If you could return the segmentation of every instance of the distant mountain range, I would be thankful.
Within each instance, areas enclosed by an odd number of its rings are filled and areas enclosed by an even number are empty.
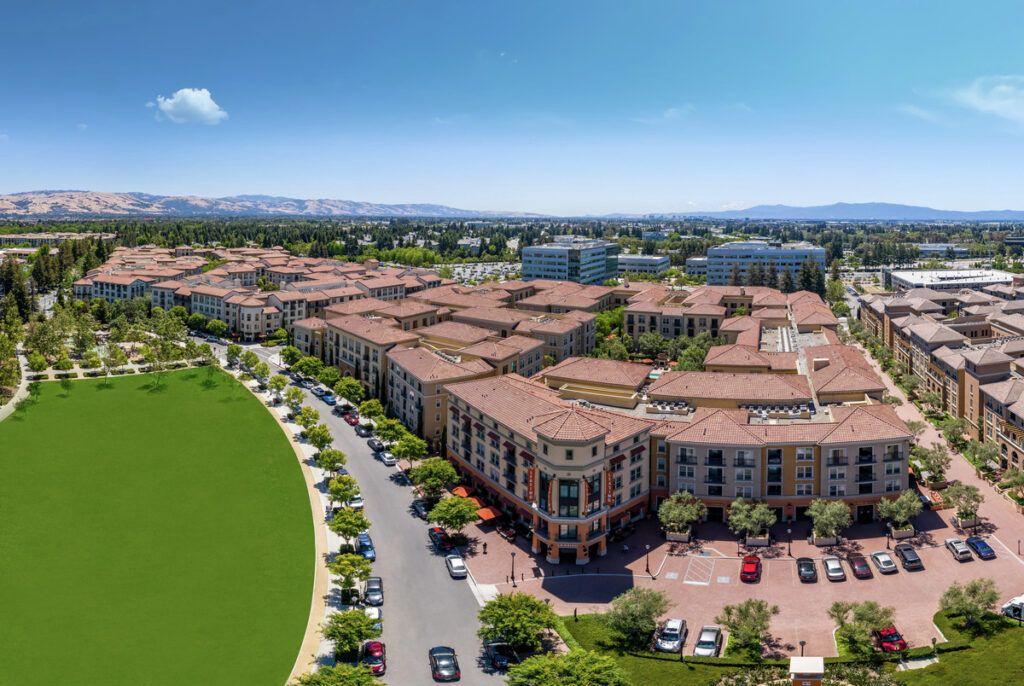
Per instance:
[[[194,196],[164,196],[133,192],[123,193],[65,190],[46,190],[0,195],[0,218],[35,218],[44,219],[98,217],[235,217],[258,216],[359,217],[413,217],[462,219],[481,218],[543,218],[548,215],[518,211],[492,211],[468,210],[433,204],[386,204],[330,199],[305,199],[260,195],[242,195],[217,198]],[[804,207],[781,205],[760,205],[746,209],[714,212],[692,212],[602,215],[602,219],[665,219],[706,218],[735,220],[872,221],[992,221],[1013,222],[1024,221],[1024,211],[1004,210],[965,212],[889,203],[837,203],[829,205]]]
[[[867,221],[959,221],[963,222],[986,221],[1024,221],[1024,211],[1011,210],[959,211],[941,210],[927,207],[886,203],[835,203],[830,205],[802,207],[782,205],[761,205],[741,210],[714,212],[693,212],[644,215],[651,218],[668,218],[701,217],[736,220],[749,219],[774,220]]]
[[[531,213],[467,210],[432,204],[385,204],[329,199],[300,199],[260,195],[243,195],[219,198],[191,196],[163,196],[140,193],[111,193],[91,191],[56,190],[52,191],[33,191],[0,196],[0,217],[50,218],[73,217],[142,217],[197,216],[220,217],[263,216],[299,216],[332,217],[361,216],[454,218],[508,217],[541,217]]]

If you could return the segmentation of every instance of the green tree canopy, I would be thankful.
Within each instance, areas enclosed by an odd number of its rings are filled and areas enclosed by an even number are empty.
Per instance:
[[[405,434],[392,449],[393,454],[400,459],[408,460],[410,463],[414,463],[427,455],[428,451],[428,446],[426,442],[419,438],[410,434]]]
[[[331,502],[336,503],[346,503],[359,493],[360,489],[356,480],[352,477],[348,475],[341,475],[330,480],[328,487],[328,497]]]
[[[954,616],[960,616],[965,626],[972,626],[983,616],[994,609],[999,598],[999,594],[994,580],[987,578],[971,579],[966,585],[962,585],[958,582],[954,582],[940,597],[940,610]]]
[[[333,642],[335,646],[335,652],[339,660],[352,661],[356,658],[357,651],[364,641],[379,637],[381,632],[375,626],[377,621],[369,616],[362,608],[356,607],[343,612],[334,612],[329,615],[326,622],[322,627],[322,634],[324,638]]]
[[[305,429],[307,430],[318,423],[320,419],[320,415],[318,411],[309,406],[303,406],[296,418],[296,422]]]
[[[362,512],[345,507],[343,507],[334,511],[332,518],[328,523],[329,528],[334,532],[347,539],[353,539],[357,537],[359,533],[369,528],[370,522]]]
[[[811,518],[813,522],[814,536],[821,538],[827,538],[836,536],[852,522],[849,505],[845,501],[831,500],[825,500],[820,498],[811,502],[807,510],[807,516]]]
[[[376,420],[375,434],[383,441],[388,443],[400,441],[410,434],[405,427],[399,420],[391,418],[381,418]],[[375,417],[380,415],[371,415]]]
[[[367,580],[372,571],[371,562],[360,555],[352,553],[343,553],[336,556],[328,566],[330,573],[341,578],[334,583],[346,589],[355,588],[358,582]]]
[[[779,613],[778,605],[769,605],[766,600],[749,599],[737,605],[726,605],[714,621],[728,629],[730,645],[739,648],[746,648],[758,645],[762,637],[769,630],[771,618]]]
[[[650,640],[657,626],[657,619],[668,611],[669,603],[667,597],[663,592],[643,587],[634,587],[611,600],[611,607],[601,616],[609,628],[622,636],[625,643],[635,649],[643,648]]]
[[[895,608],[890,606],[883,607],[874,601],[858,602],[846,601],[837,601],[832,604],[828,612],[829,617],[838,625],[835,634],[837,640],[845,640],[848,646],[855,652],[863,652],[870,648],[872,640],[872,632],[886,627],[892,624],[895,613]]]
[[[286,346],[281,351],[280,356],[283,364],[290,367],[299,361],[302,357],[301,351],[297,348],[293,346]]]
[[[613,657],[582,649],[575,649],[566,654],[546,654],[529,658],[509,670],[507,681],[508,686],[628,686],[631,682],[628,676],[618,665]]]
[[[382,682],[361,665],[336,664],[334,665],[321,665],[316,672],[306,673],[296,678],[298,686],[385,686]]]
[[[227,330],[227,326],[226,323],[218,319],[213,319],[206,323],[206,331],[212,335],[219,338],[223,336]]]
[[[330,472],[336,471],[346,463],[346,455],[342,451],[331,448],[321,450],[317,458],[317,463],[318,467],[325,471]]]
[[[680,533],[688,531],[690,525],[704,517],[707,511],[706,506],[689,491],[681,491],[674,494],[662,502],[658,510],[658,516],[667,531]]]
[[[428,460],[410,469],[409,475],[414,484],[419,485],[425,497],[432,501],[440,497],[444,489],[457,482],[458,474],[452,465],[445,459],[440,457]]]
[[[235,344],[227,345],[226,352],[226,357],[229,364],[237,364],[242,354],[241,346]]]
[[[485,603],[478,615],[481,626],[477,634],[484,639],[503,639],[517,650],[533,652],[541,648],[540,632],[544,629],[553,628],[556,621],[555,615],[546,602],[530,594],[518,592],[507,594],[499,594],[493,599]]]
[[[358,403],[363,399],[365,392],[361,383],[353,377],[342,377],[333,387],[335,395],[344,399],[353,404]]]
[[[766,503],[762,502],[751,505],[742,498],[738,498],[730,505],[728,521],[729,528],[738,535],[749,537],[759,535],[775,523],[777,516]]]
[[[318,453],[333,443],[333,437],[329,427],[325,424],[321,423],[307,428],[305,433],[307,441],[317,449]]]
[[[379,400],[375,399],[370,399],[362,402],[359,406],[359,411],[362,416],[372,419],[383,415],[383,409]]]
[[[331,366],[324,366],[323,368],[317,376],[318,381],[325,386],[333,389],[334,385],[338,383],[341,377],[339,370],[335,367]]]
[[[915,491],[908,490],[893,498],[881,498],[877,504],[878,514],[882,517],[891,521],[894,527],[900,528],[921,512],[923,506]]]
[[[317,378],[323,368],[323,364],[317,357],[303,357],[291,366],[292,371],[308,378]]]
[[[285,403],[293,413],[299,413],[302,402],[305,400],[305,396],[301,389],[294,386],[286,388],[284,395],[284,401]]]
[[[428,514],[427,520],[438,524],[447,530],[459,532],[469,523],[479,519],[477,512],[478,506],[473,500],[463,497],[453,496],[442,499],[432,508]]]

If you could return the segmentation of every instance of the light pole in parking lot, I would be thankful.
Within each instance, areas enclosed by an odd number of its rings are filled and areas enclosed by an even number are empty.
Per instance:
[[[787,527],[788,545],[788,556],[792,558],[792,551],[791,547],[792,541],[792,529]]]
[[[805,656],[804,655],[804,649],[806,642],[805,640],[800,640],[799,643],[801,651],[801,657]]]
[[[516,586],[515,577],[515,569],[514,565],[516,552],[515,554],[514,550],[511,554],[511,573],[512,585],[515,589]]]
[[[891,535],[891,531],[886,530],[886,542],[887,550],[890,549]]]
[[[646,564],[645,569],[647,574],[650,575],[651,573],[649,563],[649,557],[650,545],[646,543],[645,547],[646,551]]]

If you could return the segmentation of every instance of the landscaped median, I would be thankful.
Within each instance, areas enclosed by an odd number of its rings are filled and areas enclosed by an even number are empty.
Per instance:
[[[1024,629],[1018,628],[1016,623],[995,615],[989,615],[978,623],[978,628],[972,632],[956,628],[956,621],[939,612],[933,619],[948,640],[934,646],[940,662],[925,669],[896,672],[895,667],[899,660],[933,656],[932,645],[915,647],[901,653],[854,655],[840,653],[840,657],[825,658],[826,665],[836,672],[853,667],[862,667],[885,674],[875,683],[888,683],[888,678],[906,684],[932,684],[942,682],[964,685],[1017,682],[1024,673]],[[562,618],[556,628],[569,647],[590,650],[612,657],[637,686],[655,683],[690,684],[715,684],[732,675],[745,674],[756,668],[774,668],[781,671],[788,667],[789,659],[755,659],[731,656],[714,658],[686,655],[692,649],[698,627],[689,627],[690,634],[684,646],[684,654],[625,649],[620,637],[613,632],[598,613]]]

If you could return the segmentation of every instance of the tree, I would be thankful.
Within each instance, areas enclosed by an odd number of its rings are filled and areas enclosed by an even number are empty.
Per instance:
[[[317,379],[320,383],[329,388],[333,388],[339,381],[341,377],[339,370],[335,367],[331,366],[324,366],[317,376]]]
[[[372,569],[371,562],[360,555],[352,553],[343,553],[336,556],[328,566],[329,572],[341,578],[333,581],[345,590],[344,595],[349,596],[360,581],[364,581],[370,576]]]
[[[763,281],[765,285],[771,287],[777,287],[779,282],[779,277],[776,265],[774,259],[769,259],[765,272]]]
[[[28,361],[30,370],[34,372],[43,372],[49,365],[46,359],[40,352],[36,350],[29,354]]]
[[[931,475],[930,480],[934,482],[945,481],[945,473],[951,463],[951,458],[945,445],[934,441],[931,448],[921,451],[919,459],[922,469],[928,471]]]
[[[999,594],[994,580],[987,578],[971,579],[965,586],[956,581],[940,596],[940,610],[954,616],[962,616],[964,625],[971,626],[987,613],[993,610],[999,598]]]
[[[260,361],[256,353],[250,350],[247,350],[241,355],[240,360],[243,368],[249,371],[253,371]]]
[[[360,532],[367,530],[370,525],[369,521],[361,511],[354,510],[350,508],[344,507],[334,511],[332,518],[328,523],[328,527],[334,532],[348,540],[356,538]]]
[[[796,289],[796,285],[792,273],[788,267],[784,267],[780,273],[778,279],[778,290],[786,294],[794,292]]]
[[[906,426],[913,436],[915,441],[918,440],[927,428],[927,423],[923,421],[913,420],[905,422]]]
[[[218,319],[213,319],[206,323],[206,331],[217,338],[221,338],[227,330],[227,326],[226,323]]]
[[[329,448],[320,451],[316,459],[318,467],[326,472],[334,472],[346,464],[346,455],[341,451],[333,448]]]
[[[544,355],[542,359],[542,368],[546,368],[555,365],[556,361],[554,357],[549,355]]]
[[[342,377],[339,381],[335,383],[333,389],[335,395],[346,400],[351,404],[359,403],[363,399],[365,392],[361,383],[353,377]]]
[[[284,394],[284,401],[293,414],[297,414],[302,403],[305,399],[305,395],[302,390],[294,386],[292,386],[287,388]]]
[[[757,261],[749,265],[747,273],[746,285],[756,287],[763,286],[763,268],[761,262]]]
[[[628,646],[636,649],[643,648],[650,640],[657,626],[657,619],[667,611],[669,606],[668,598],[663,592],[648,588],[634,587],[612,599],[610,609],[602,615],[603,621],[614,631],[621,635]]]
[[[189,328],[195,331],[201,331],[206,328],[207,322],[205,315],[196,311],[190,315],[187,320],[187,324]]]
[[[226,347],[226,358],[230,366],[238,364],[242,351],[241,346],[236,344],[232,344]]]
[[[921,403],[932,411],[937,411],[942,405],[942,399],[940,395],[932,391],[926,391],[918,394],[918,399]]]
[[[575,649],[566,654],[544,654],[529,658],[509,670],[506,683],[510,686],[628,686],[631,682],[628,676],[618,665],[613,657],[582,649]]]
[[[299,412],[295,422],[307,430],[318,423],[320,419],[319,412],[311,407],[307,406],[303,406]]]
[[[899,529],[908,523],[910,519],[920,514],[923,506],[920,500],[914,491],[909,490],[903,492],[897,497],[889,499],[881,498],[877,504],[878,514],[882,517],[890,520],[894,528]]]
[[[727,285],[732,286],[743,286],[743,281],[740,268],[739,263],[734,261],[732,267],[731,274]]]
[[[1017,498],[1017,502],[1024,502],[1024,471],[1014,468],[1007,471],[1004,475],[1004,479],[1002,483],[1007,489],[1015,494]]]
[[[91,315],[86,314],[76,318],[74,335],[72,341],[75,350],[82,353],[92,348],[95,344],[95,336],[94,321]]]
[[[423,440],[410,434],[407,434],[401,438],[397,444],[392,447],[392,451],[397,458],[409,461],[411,464],[425,457],[428,453],[428,444]]]
[[[739,648],[746,648],[758,645],[762,637],[769,629],[772,616],[779,613],[778,605],[769,605],[765,600],[749,599],[738,605],[728,605],[723,608],[721,614],[715,618],[715,622],[728,628],[730,645]]]
[[[357,659],[358,650],[364,641],[380,636],[381,632],[376,628],[377,620],[369,616],[362,608],[356,607],[343,612],[334,612],[329,615],[326,622],[322,627],[322,634],[324,638],[333,642],[335,647],[335,653],[339,661],[351,662]]]
[[[737,498],[730,506],[728,520],[728,525],[731,530],[738,535],[746,537],[757,536],[774,524],[777,518],[775,514],[766,503],[762,502],[752,505],[748,503],[742,498]]]
[[[289,337],[288,331],[284,328],[279,328],[272,334],[272,338],[278,341],[287,341]]]
[[[362,665],[336,664],[334,665],[321,665],[316,672],[305,673],[296,678],[298,686],[382,686],[382,682]]]
[[[910,395],[914,396],[917,388],[921,385],[922,381],[918,376],[910,374],[912,375],[907,375],[902,378],[902,385]]]
[[[436,500],[440,497],[444,489],[457,482],[458,474],[452,465],[445,458],[435,458],[426,461],[410,469],[409,474],[411,480],[420,487],[425,497],[429,500]]]
[[[375,399],[370,399],[362,402],[359,406],[359,413],[363,416],[372,419],[383,416],[383,409],[379,400]]]
[[[382,418],[377,420],[375,432],[380,439],[387,443],[396,442],[401,440],[410,435],[405,427],[399,420],[390,418]]]
[[[469,523],[479,519],[477,512],[478,506],[473,500],[464,497],[452,496],[441,500],[429,511],[427,521],[438,524],[447,530],[459,532]]]
[[[333,503],[346,503],[361,491],[358,484],[354,478],[348,475],[341,475],[330,480],[328,487],[328,494],[329,500]]]
[[[994,442],[980,442],[972,439],[967,442],[962,451],[965,457],[975,465],[980,467],[986,465],[989,461],[996,462],[999,458],[999,449]]]
[[[270,375],[270,370],[268,364],[264,362],[260,362],[254,366],[252,372],[253,376],[261,385],[265,386]]]
[[[114,343],[110,343],[105,347],[102,362],[108,374],[128,363],[128,358],[119,344]]]
[[[859,602],[843,601],[837,601],[832,604],[828,611],[828,616],[836,623],[837,627],[835,634],[837,640],[844,639],[849,647],[855,651],[863,651],[870,647],[872,640],[872,632],[886,627],[892,624],[896,608],[889,606],[882,606],[874,601]]]
[[[499,594],[493,599],[485,603],[477,615],[481,625],[477,633],[482,639],[503,639],[518,650],[533,652],[541,648],[540,632],[544,629],[553,628],[557,620],[556,616],[547,603],[529,593],[514,592],[507,594]]]
[[[175,317],[180,322],[184,324],[188,321],[189,317],[188,313],[185,307],[178,305],[173,307],[168,311],[168,315]]]
[[[69,358],[66,351],[61,350],[54,365],[55,368],[61,371],[69,371],[74,367],[74,363]]]
[[[317,357],[304,357],[290,367],[292,371],[305,377],[312,378],[317,378],[323,368],[323,364]]]
[[[679,491],[663,501],[658,510],[658,516],[667,532],[682,533],[687,532],[692,524],[705,516],[707,509],[703,502],[699,500],[689,491]]]
[[[285,375],[278,374],[271,378],[268,383],[269,388],[274,394],[281,395],[288,385],[288,379]]]
[[[302,357],[301,351],[297,348],[293,346],[285,346],[282,350],[280,354],[281,359],[284,364],[290,367],[299,361]]]
[[[637,343],[637,351],[642,355],[648,358],[654,358],[664,351],[665,347],[665,340],[661,334],[656,331],[649,331],[639,336]]]
[[[978,509],[985,498],[980,489],[976,486],[958,481],[943,491],[943,499],[957,507],[957,519],[962,520],[974,519],[977,515]]]
[[[849,505],[842,501],[827,501],[819,498],[811,502],[807,510],[807,514],[813,521],[814,536],[820,538],[829,538],[837,536],[841,530],[849,526],[852,520]]]
[[[825,300],[833,305],[843,301],[845,297],[845,289],[841,281],[837,280],[831,280],[826,283]]]
[[[327,447],[333,442],[333,437],[328,426],[322,423],[306,428],[306,440],[320,452]]]
[[[960,417],[949,417],[939,423],[939,427],[946,439],[956,448],[962,448],[965,444],[964,435],[967,430],[969,425],[967,419]]]

